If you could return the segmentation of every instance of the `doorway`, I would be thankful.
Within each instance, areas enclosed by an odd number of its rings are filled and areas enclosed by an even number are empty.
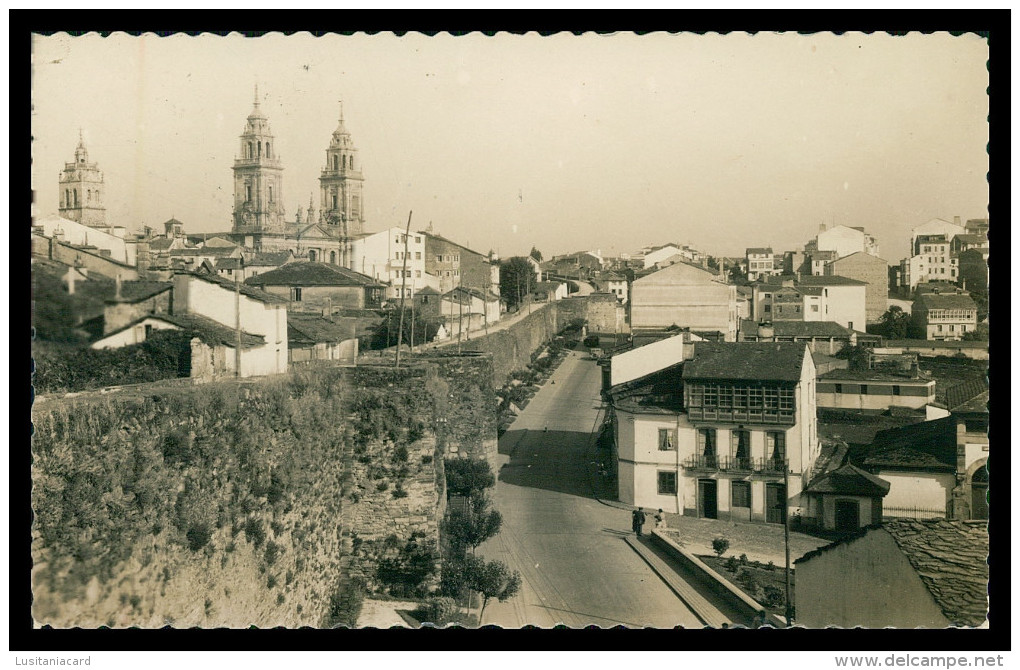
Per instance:
[[[849,532],[856,531],[860,526],[860,519],[859,502],[855,500],[835,500],[835,530],[839,532]]]
[[[972,498],[971,501],[971,519],[988,519],[988,503],[987,499],[988,481],[988,471],[983,464],[973,475],[971,481]]]
[[[698,498],[700,513],[700,517],[714,519],[718,518],[717,507],[717,481],[713,479],[698,479]]]
[[[771,523],[784,523],[786,515],[786,487],[782,484],[766,484],[765,490],[766,496],[766,522]]]

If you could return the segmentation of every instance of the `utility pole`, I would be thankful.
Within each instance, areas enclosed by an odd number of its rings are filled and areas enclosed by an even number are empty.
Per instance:
[[[486,271],[485,280],[483,286],[483,320],[486,337],[488,334],[488,320],[487,316],[488,310],[488,301],[490,282],[491,265],[486,263]]]
[[[399,368],[400,360],[400,351],[402,343],[402,330],[404,313],[405,295],[407,269],[407,261],[409,237],[409,232],[411,221],[411,216],[414,211],[409,211],[409,215],[404,237],[404,245],[403,262],[401,275],[400,304],[400,311],[396,354],[395,363],[395,368]]]
[[[782,504],[783,504],[784,526],[785,554],[786,569],[785,574],[785,593],[786,601],[785,614],[787,627],[792,627],[791,587],[790,548],[790,525],[788,509],[789,475],[789,460],[784,458],[784,488]]]
[[[241,327],[240,306],[239,275],[235,275],[235,328],[236,332],[235,353],[235,377],[240,378],[241,374]]]
[[[458,275],[458,300],[459,315],[458,326],[458,355],[461,351],[463,332],[463,292],[460,275]]]
[[[414,298],[414,283],[412,280],[412,285],[411,320],[410,345],[410,350],[413,354],[415,345],[415,313],[414,309],[415,305]]]

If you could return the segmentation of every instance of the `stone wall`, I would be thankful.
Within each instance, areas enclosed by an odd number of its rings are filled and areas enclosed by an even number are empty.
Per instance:
[[[71,398],[41,398],[33,409],[33,508],[37,515],[33,533],[33,616],[38,624],[58,627],[321,626],[331,595],[343,578],[360,575],[375,589],[375,568],[380,557],[396,551],[414,531],[438,539],[438,522],[444,508],[442,453],[482,456],[495,449],[495,398],[486,384],[492,373],[488,357],[469,356],[416,362],[397,370],[386,367],[343,368],[325,365],[267,379],[220,382],[194,387],[153,386],[114,394],[85,393]]]

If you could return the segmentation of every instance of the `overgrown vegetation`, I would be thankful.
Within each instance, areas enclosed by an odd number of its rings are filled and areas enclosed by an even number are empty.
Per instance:
[[[332,595],[323,625],[324,628],[335,628],[340,626],[355,627],[362,608],[365,595],[365,585],[363,580],[354,578],[343,581]]]
[[[488,462],[481,459],[458,458],[449,460],[445,462],[446,484],[448,495],[455,496],[469,496],[476,492],[480,492],[495,485],[495,477]]]
[[[429,581],[437,572],[440,555],[434,539],[428,539],[424,533],[414,532],[408,540],[395,555],[385,556],[378,565],[377,576],[386,587],[391,595],[402,597],[423,597],[426,593]]]
[[[190,341],[195,334],[187,331],[162,330],[153,332],[144,343],[113,349],[92,349],[84,345],[45,343],[33,343],[34,368],[33,383],[37,394],[84,391],[109,386],[157,381],[190,375]]]

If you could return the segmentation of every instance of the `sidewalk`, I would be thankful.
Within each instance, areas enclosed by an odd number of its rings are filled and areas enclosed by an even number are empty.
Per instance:
[[[713,519],[698,518],[666,513],[667,534],[687,550],[696,555],[713,555],[712,540],[720,536],[731,542],[725,556],[738,556],[746,553],[749,560],[767,563],[771,561],[778,566],[785,565],[784,527],[779,524],[733,522]],[[829,544],[828,540],[801,533],[790,531],[790,562],[817,548]],[[651,529],[650,523],[645,529]]]

